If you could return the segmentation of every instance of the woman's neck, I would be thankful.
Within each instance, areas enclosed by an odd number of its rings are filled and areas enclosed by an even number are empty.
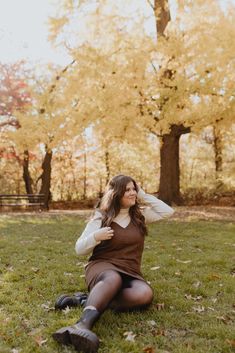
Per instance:
[[[129,213],[129,208],[121,208],[119,212],[119,213],[124,214]]]

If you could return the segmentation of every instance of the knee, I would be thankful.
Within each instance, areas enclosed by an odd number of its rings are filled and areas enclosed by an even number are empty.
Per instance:
[[[150,287],[146,285],[139,289],[139,294],[138,292],[139,299],[139,303],[140,301],[141,305],[148,305],[152,303],[153,299],[153,291]]]
[[[99,281],[102,281],[109,285],[113,287],[114,286],[121,287],[122,283],[122,279],[121,275],[117,272],[112,270],[110,270],[103,272],[99,277]]]

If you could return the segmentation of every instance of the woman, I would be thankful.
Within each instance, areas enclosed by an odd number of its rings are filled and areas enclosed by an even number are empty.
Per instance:
[[[128,176],[118,175],[111,180],[101,201],[99,209],[95,214],[76,243],[75,249],[78,255],[84,255],[92,253],[85,271],[86,282],[89,290],[87,300],[83,293],[78,293],[73,296],[62,296],[57,300],[56,308],[61,309],[67,306],[79,306],[83,300],[84,308],[83,313],[80,319],[75,325],[62,328],[53,334],[53,338],[57,341],[64,344],[71,344],[79,351],[87,353],[97,352],[99,344],[99,339],[91,330],[94,324],[107,307],[120,311],[145,308],[152,302],[153,292],[142,276],[140,269],[145,237],[147,233],[146,224],[162,219],[174,213],[173,209],[155,197],[147,194],[137,186],[135,180]],[[141,209],[138,202],[144,202],[146,207]]]

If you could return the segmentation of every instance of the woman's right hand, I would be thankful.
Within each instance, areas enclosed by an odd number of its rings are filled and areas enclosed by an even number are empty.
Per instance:
[[[96,241],[110,240],[113,237],[114,233],[113,229],[110,227],[103,227],[98,230],[94,232],[94,237]]]

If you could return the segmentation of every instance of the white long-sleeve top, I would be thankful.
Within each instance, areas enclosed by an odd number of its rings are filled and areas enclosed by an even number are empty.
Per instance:
[[[145,218],[146,225],[162,219],[168,217],[174,213],[173,209],[165,203],[154,196],[146,193],[140,188],[137,195],[138,201],[147,205],[141,211]],[[96,211],[92,219],[87,223],[86,227],[81,235],[76,242],[75,246],[75,250],[78,255],[86,255],[92,252],[93,250],[101,241],[96,241],[95,236],[97,231],[101,229],[102,217],[101,213],[98,211]],[[129,213],[129,208],[122,208],[119,213],[112,221],[119,224],[123,228],[127,227],[131,220]]]

